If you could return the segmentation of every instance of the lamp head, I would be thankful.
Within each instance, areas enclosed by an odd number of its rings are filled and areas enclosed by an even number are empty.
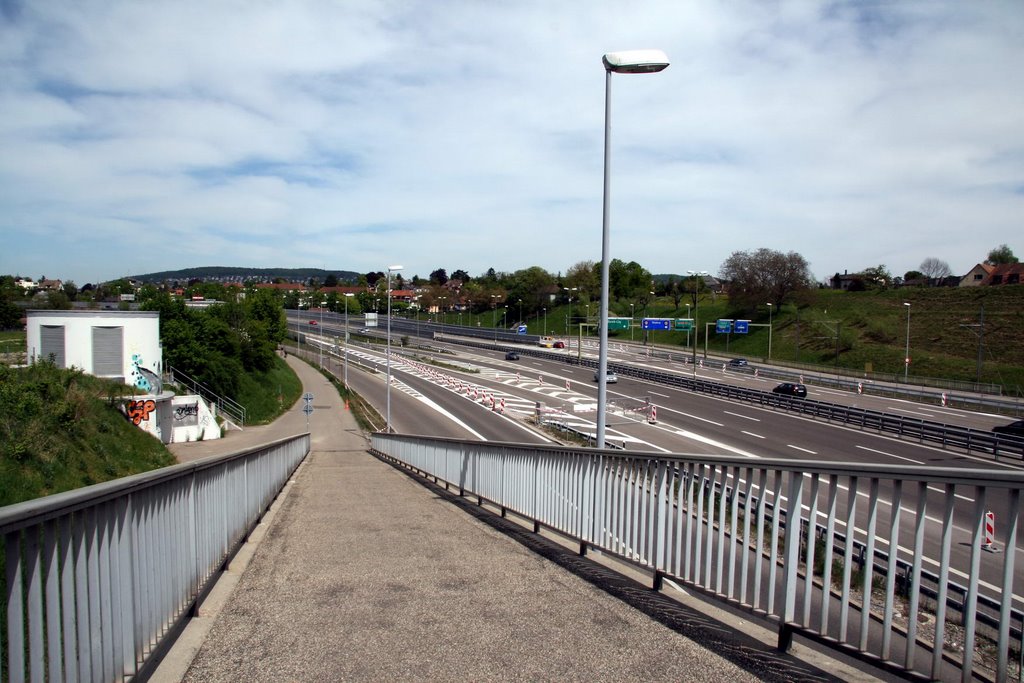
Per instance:
[[[667,56],[663,51],[654,49],[624,51],[605,54],[602,59],[606,71],[618,73],[651,73],[660,71],[666,68],[669,64]]]

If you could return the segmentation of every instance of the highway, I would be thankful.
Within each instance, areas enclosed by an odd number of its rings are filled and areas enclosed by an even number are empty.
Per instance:
[[[479,349],[446,342],[413,339],[407,349],[392,335],[392,429],[401,433],[523,443],[546,443],[553,439],[530,424],[539,407],[549,420],[556,420],[582,433],[594,433],[597,388],[591,368],[566,364],[561,354],[578,354],[576,347],[551,353],[551,359],[522,355],[518,361],[506,361],[504,350]],[[903,465],[961,469],[1020,469],[1012,465],[995,463],[990,459],[738,402],[622,376],[608,390],[609,407],[606,442],[629,451],[670,453],[680,455],[738,455],[754,460],[764,458],[839,463]],[[931,419],[981,428],[1007,420],[997,417],[809,386],[811,397],[844,405],[870,405],[875,410],[914,412]],[[351,386],[384,412],[384,345],[362,344],[350,347],[350,360],[378,368],[378,375],[349,370]],[[969,567],[971,527],[976,500],[966,490],[957,490],[954,522],[953,565]],[[775,384],[750,375],[698,368],[698,379],[728,381],[766,390]],[[985,553],[981,568],[984,593],[998,593],[1002,558]],[[938,536],[946,493],[942,487],[929,487],[928,514],[933,539]],[[611,350],[610,363],[651,363],[642,354],[620,348]],[[904,496],[901,538],[912,539],[910,488]],[[1006,499],[990,491],[985,506],[1006,520]],[[1024,578],[1015,577],[1015,602],[1024,609]],[[326,323],[320,333],[326,341],[340,337],[342,329]],[[926,556],[938,557],[938,545],[926,543]],[[866,522],[857,524],[856,537],[864,541]],[[967,583],[964,572],[954,572],[953,581]],[[839,510],[847,505],[845,489],[839,496]],[[882,499],[890,500],[892,491],[881,490]],[[878,538],[879,547],[887,551],[886,539]],[[656,408],[656,420],[650,420],[650,405]],[[910,548],[900,547],[905,558],[913,552]]]

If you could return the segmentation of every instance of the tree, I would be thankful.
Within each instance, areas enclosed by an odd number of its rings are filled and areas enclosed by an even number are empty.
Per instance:
[[[325,287],[334,287],[338,286],[338,280],[337,275],[333,273],[330,273],[325,277],[324,284]]]
[[[722,264],[721,273],[724,278],[730,281],[730,302],[744,308],[753,309],[767,302],[779,306],[793,293],[809,288],[813,280],[806,259],[796,252],[784,253],[760,247],[756,252],[735,252]]]
[[[919,271],[915,270],[911,270],[906,272],[903,277],[904,281],[906,282],[925,278],[925,274]]]
[[[451,280],[452,279],[460,280],[463,284],[469,283],[471,279],[469,275],[466,271],[460,269],[453,272],[450,276]]]
[[[626,263],[618,259],[612,259],[609,265],[609,294],[611,300],[619,299],[634,300],[649,293],[651,284],[651,274],[644,268],[634,261]]]
[[[993,265],[1010,264],[1018,263],[1019,259],[1015,256],[1008,245],[1003,244],[990,251],[986,259],[986,263]]]
[[[443,285],[447,283],[449,278],[445,269],[444,268],[440,268],[435,270],[430,273],[430,281],[438,285]]]
[[[923,260],[919,267],[920,271],[930,280],[937,281],[947,277],[952,273],[950,266],[946,262],[934,257],[930,257]]]
[[[885,289],[893,283],[893,276],[884,264],[878,264],[880,265],[867,268],[860,272],[866,288],[872,288]]]

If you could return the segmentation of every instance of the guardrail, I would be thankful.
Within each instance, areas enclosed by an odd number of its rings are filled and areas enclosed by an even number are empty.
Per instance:
[[[375,433],[371,443],[374,453],[413,471],[457,487],[460,491],[532,521],[536,532],[542,525],[579,542],[581,553],[595,547],[652,571],[655,589],[668,579],[696,588],[766,618],[778,628],[780,648],[787,649],[794,633],[831,646],[899,674],[943,680],[976,676],[1006,680],[1017,666],[1010,649],[1019,652],[1020,613],[1013,610],[1014,591],[1022,589],[1014,572],[1024,473],[924,467],[875,466],[721,456],[703,457],[468,441]],[[999,592],[994,628],[980,628],[977,616],[983,557],[986,575]],[[985,514],[990,505],[999,509],[1003,553],[985,553]],[[963,578],[966,588],[959,620],[946,610],[952,577]],[[935,591],[921,589],[927,565],[938,579]],[[856,571],[856,553],[875,558]],[[843,534],[856,536],[859,544],[846,542]],[[820,538],[807,530],[824,528]],[[889,554],[875,554],[884,545]]]
[[[77,680],[110,681],[147,678],[224,569],[311,448],[307,433],[254,449],[170,467],[0,508],[0,532],[4,544],[6,619],[2,642],[5,681]]]
[[[1017,437],[861,408],[843,406],[827,402],[798,398],[665,372],[616,363],[608,363],[609,372],[697,392],[758,405],[776,410],[794,413],[928,443],[992,457],[997,461],[1018,463],[1024,460],[1024,439]],[[514,347],[519,354],[546,358],[584,367],[597,368],[597,361],[589,358],[578,359],[577,354],[540,349]],[[488,349],[509,350],[514,348],[459,339],[460,344]]]

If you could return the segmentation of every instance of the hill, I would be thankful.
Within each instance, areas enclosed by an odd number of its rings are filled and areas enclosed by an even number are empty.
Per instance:
[[[207,266],[127,276],[131,279],[154,284],[166,282],[186,282],[193,279],[216,281],[239,281],[244,282],[249,280],[268,281],[278,278],[291,282],[306,282],[313,277],[322,282],[328,275],[333,274],[341,281],[356,281],[360,274],[353,271],[327,270],[316,268],[256,268],[217,266]]]
[[[0,506],[11,504],[174,464],[174,458],[159,441],[131,424],[118,409],[116,398],[128,389],[125,385],[85,375],[78,371],[60,369],[49,363],[38,363],[25,368],[13,368],[0,364],[0,483]]]

